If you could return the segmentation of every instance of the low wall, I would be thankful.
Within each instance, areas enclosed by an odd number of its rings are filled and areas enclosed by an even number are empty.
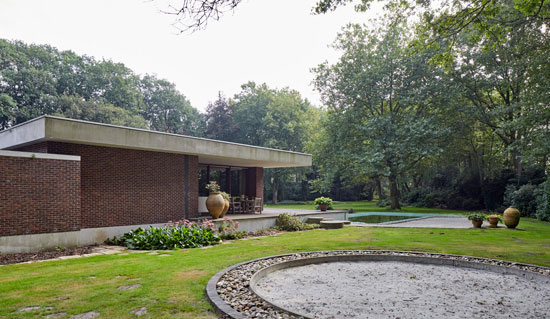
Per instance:
[[[0,254],[13,253],[35,252],[45,250],[61,247],[69,248],[103,243],[106,239],[121,235],[139,227],[143,228],[147,228],[151,226],[158,227],[164,226],[166,224],[154,224],[150,225],[140,225],[122,226],[95,228],[88,228],[77,231],[53,233],[25,235],[9,236],[0,237]]]
[[[276,222],[277,216],[275,215],[269,215],[263,216],[259,215],[255,215],[239,217],[234,217],[230,215],[228,217],[232,220],[239,222],[238,230],[240,231],[255,232],[266,229],[274,227]],[[345,220],[347,212],[343,211],[337,211],[333,212],[318,212],[306,213],[294,214],[298,217],[304,222],[310,217],[317,216],[321,216],[325,218],[340,220]],[[214,220],[214,225],[219,226],[223,221],[223,219]]]
[[[76,231],[81,229],[81,208],[80,157],[63,155],[10,151],[0,150],[0,236],[9,236]]]

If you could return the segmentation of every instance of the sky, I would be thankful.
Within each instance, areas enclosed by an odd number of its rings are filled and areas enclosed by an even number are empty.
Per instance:
[[[219,90],[228,98],[240,91],[240,86],[247,82],[266,83],[273,88],[289,87],[298,91],[314,105],[321,106],[320,97],[311,84],[314,77],[310,70],[324,61],[335,62],[340,54],[329,46],[336,38],[338,32],[349,22],[366,23],[381,12],[373,9],[367,13],[356,13],[351,5],[323,15],[311,15],[311,9],[317,0],[245,0],[232,12],[227,13],[218,21],[211,21],[205,30],[182,34],[172,25],[176,17],[160,12],[170,4],[177,5],[180,1],[156,0],[0,0],[0,38],[38,44],[49,44],[61,50],[71,50],[77,53],[122,63],[139,74],[154,74],[173,83],[191,102],[194,107],[204,112],[209,102],[215,100]]]

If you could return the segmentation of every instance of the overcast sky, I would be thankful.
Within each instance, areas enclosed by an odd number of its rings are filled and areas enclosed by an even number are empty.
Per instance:
[[[289,87],[298,91],[316,105],[320,105],[319,96],[310,84],[313,78],[311,68],[326,60],[336,61],[338,53],[327,45],[333,42],[340,28],[349,22],[366,22],[380,10],[356,14],[351,6],[341,8],[331,13],[317,16],[310,13],[316,0],[244,0],[233,13],[228,13],[218,22],[211,22],[206,29],[190,34],[179,34],[172,24],[174,17],[159,12],[167,6],[164,1],[127,0],[0,0],[0,38],[39,44],[49,44],[60,49],[123,63],[139,74],[150,73],[173,82],[182,93],[187,96],[193,106],[204,112],[209,101],[215,100],[219,90],[229,97],[240,91],[240,85],[249,81],[265,83],[274,88]],[[175,4],[181,1],[170,1]]]

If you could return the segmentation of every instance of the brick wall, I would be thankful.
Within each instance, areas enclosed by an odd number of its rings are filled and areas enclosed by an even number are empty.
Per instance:
[[[66,160],[5,156],[0,153],[0,236],[5,236],[42,233],[75,231],[80,229],[81,222],[80,197],[80,162],[75,160]]]
[[[262,201],[265,202],[264,193],[264,171],[262,167],[253,167],[247,168],[246,177],[246,196],[260,197],[264,200]]]
[[[105,147],[57,142],[48,142],[48,153],[75,155],[81,156],[82,228],[88,228],[160,223],[198,216],[198,157],[176,154]]]

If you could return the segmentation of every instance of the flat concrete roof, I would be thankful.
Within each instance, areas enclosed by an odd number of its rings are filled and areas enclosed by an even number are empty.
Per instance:
[[[43,116],[1,131],[0,132],[0,149],[12,149],[45,141],[51,141],[121,148],[182,154],[199,156],[199,163],[204,164],[244,167],[262,167],[267,168],[312,166],[312,156],[308,154],[248,145],[168,133],[139,129],[51,116]]]

